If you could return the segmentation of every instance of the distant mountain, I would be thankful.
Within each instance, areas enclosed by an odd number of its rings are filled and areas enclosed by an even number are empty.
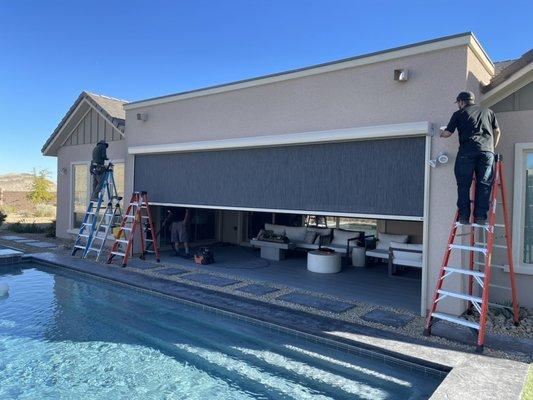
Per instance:
[[[0,189],[5,191],[22,192],[26,192],[32,189],[31,188],[33,178],[33,174],[29,173],[7,173],[9,174],[0,175]],[[56,185],[53,181],[49,181],[51,190],[54,191],[56,190]]]

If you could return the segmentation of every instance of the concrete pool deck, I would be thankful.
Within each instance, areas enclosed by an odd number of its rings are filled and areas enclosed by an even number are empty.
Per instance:
[[[169,296],[184,301],[189,301],[263,323],[267,324],[272,328],[286,329],[309,337],[332,342],[342,347],[363,349],[386,359],[392,357],[426,367],[428,373],[441,373],[450,371],[431,399],[511,399],[518,398],[528,369],[528,364],[518,360],[505,359],[506,354],[489,350],[483,355],[471,354],[472,346],[463,346],[437,338],[416,338],[392,329],[388,330],[309,312],[305,308],[297,309],[267,302],[265,297],[272,294],[264,288],[253,287],[244,293],[247,297],[219,291],[214,284],[212,288],[200,287],[202,283],[190,281],[176,281],[177,277],[188,273],[179,268],[169,275],[153,273],[167,268],[159,265],[152,271],[128,267],[124,269],[114,265],[106,265],[65,255],[48,252],[29,255],[26,259],[52,266],[62,267]],[[239,282],[220,287],[236,286],[238,288],[250,287],[250,282]],[[279,294],[284,294],[283,290],[278,289]],[[391,318],[386,313],[383,318]]]

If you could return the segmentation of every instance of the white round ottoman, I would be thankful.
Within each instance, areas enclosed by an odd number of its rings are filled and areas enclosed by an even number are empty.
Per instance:
[[[307,259],[307,269],[312,272],[319,273],[337,273],[341,271],[341,259],[339,254],[334,252],[328,252],[317,250],[308,252]]]

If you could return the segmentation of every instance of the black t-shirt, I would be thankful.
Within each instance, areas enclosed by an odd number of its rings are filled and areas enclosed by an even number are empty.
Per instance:
[[[464,107],[464,109],[456,111],[452,116],[447,126],[446,130],[453,133],[457,128],[460,142],[459,152],[464,153],[474,153],[482,151],[494,152],[494,139],[493,130],[499,128],[494,112],[492,110],[483,108],[475,104]]]

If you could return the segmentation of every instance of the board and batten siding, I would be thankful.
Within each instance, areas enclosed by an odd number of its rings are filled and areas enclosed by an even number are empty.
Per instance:
[[[87,144],[94,144],[101,140],[104,140],[108,142],[112,141],[123,140],[123,136],[95,110],[91,107],[89,110],[72,131],[64,143],[63,146],[71,146]]]

